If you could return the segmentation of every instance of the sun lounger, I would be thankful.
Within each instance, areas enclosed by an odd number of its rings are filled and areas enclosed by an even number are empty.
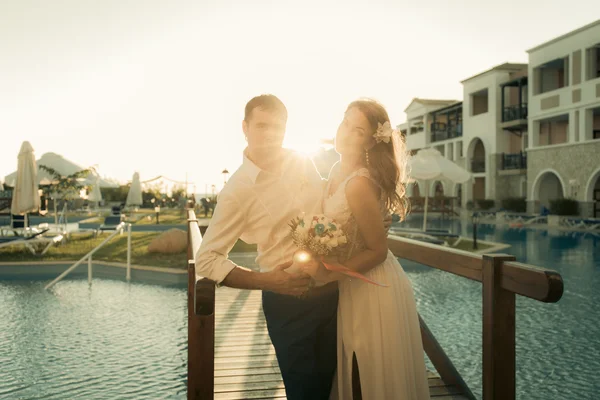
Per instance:
[[[105,217],[104,223],[100,225],[96,231],[96,234],[101,233],[105,231],[115,231],[121,223],[122,222],[121,217],[121,215],[113,215]]]
[[[63,240],[63,236],[59,235],[48,237],[43,236],[44,233],[48,231],[48,228],[26,237],[20,236],[10,236],[0,237],[0,247],[17,246],[22,245],[26,247],[32,254],[42,256],[50,249],[52,245],[59,243]]]

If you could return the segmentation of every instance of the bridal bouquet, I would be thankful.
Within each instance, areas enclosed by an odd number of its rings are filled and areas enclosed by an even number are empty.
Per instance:
[[[347,243],[347,239],[339,225],[335,220],[329,218],[324,215],[316,215],[308,218],[304,215],[300,215],[291,221],[289,225],[291,229],[291,237],[294,243],[300,250],[295,258],[299,261],[308,261],[311,257],[319,259],[328,270],[342,273],[349,276],[354,277],[379,286],[386,286],[371,280],[365,276],[342,265],[326,263],[323,259],[326,256],[334,254],[337,249]]]
[[[348,242],[341,229],[337,223],[323,215],[317,215],[307,220],[301,215],[291,221],[289,225],[291,229],[291,236],[294,243],[299,249],[304,250],[316,255],[323,256],[329,255],[334,249]]]

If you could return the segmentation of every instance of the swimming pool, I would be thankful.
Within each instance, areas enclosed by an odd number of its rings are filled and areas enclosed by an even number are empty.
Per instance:
[[[600,270],[600,237],[588,234],[534,230],[512,229],[481,224],[478,228],[478,238],[510,244],[512,247],[501,251],[516,256],[518,261],[559,271],[564,281],[564,295],[557,304],[545,304],[517,296],[516,331],[517,391],[519,399],[594,399],[600,390],[600,385],[595,377],[600,368]],[[404,262],[403,266],[410,274],[417,295],[419,311],[447,353],[476,395],[481,398],[482,291],[481,284],[412,263]],[[430,219],[428,226],[432,228],[443,228],[468,237],[472,236],[472,225],[466,222]],[[405,225],[419,228],[421,219],[411,218]]]
[[[0,281],[0,399],[184,399],[187,368],[187,328],[186,293],[184,289],[122,282],[94,278],[91,288],[85,280],[64,280],[49,291],[43,290],[44,281]],[[515,255],[519,261],[554,269],[562,274],[565,284],[564,297],[556,304],[544,304],[517,296],[517,387],[519,399],[592,399],[600,389],[595,373],[600,370],[600,258],[600,238],[587,235],[529,230],[506,229],[493,226],[479,226],[479,238],[511,244],[504,252]],[[404,266],[413,282],[420,313],[476,395],[481,397],[481,284],[413,263],[403,262]],[[463,235],[471,235],[470,224],[430,219],[429,227],[446,228]],[[419,219],[411,219],[407,224],[418,228]]]
[[[44,281],[0,281],[0,398],[5,399],[181,399],[186,397],[187,329],[186,292],[182,289],[95,279],[91,288],[85,280],[63,280],[49,291],[43,289]]]

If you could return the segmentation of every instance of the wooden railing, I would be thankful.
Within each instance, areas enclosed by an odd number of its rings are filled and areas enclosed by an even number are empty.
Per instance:
[[[482,283],[483,291],[483,399],[508,400],[516,398],[515,317],[515,293],[546,303],[555,303],[561,298],[563,291],[562,277],[556,272],[516,262],[514,256],[498,254],[481,256],[458,250],[449,249],[404,238],[389,237],[388,242],[389,248],[396,256]],[[454,384],[465,391],[471,397],[470,391],[423,321],[421,319],[421,326],[425,351],[443,380],[448,384]]]
[[[515,294],[547,303],[557,302],[561,298],[563,291],[562,277],[554,271],[515,262],[514,256],[497,254],[482,256],[403,238],[391,237],[387,239],[389,248],[396,256],[482,283],[483,291],[483,399],[488,400],[510,400],[516,398],[515,317]],[[214,399],[214,375],[215,283],[196,274],[193,259],[202,239],[199,227],[193,211],[189,209],[188,214],[188,359],[188,399]],[[458,387],[467,397],[474,398],[468,387],[423,320],[420,319],[424,348],[444,383]]]
[[[187,399],[214,399],[214,344],[215,322],[215,283],[209,279],[196,275],[194,256],[201,245],[202,237],[198,221],[193,210],[188,210],[188,246],[187,251],[188,267],[188,371],[187,384],[188,390]]]

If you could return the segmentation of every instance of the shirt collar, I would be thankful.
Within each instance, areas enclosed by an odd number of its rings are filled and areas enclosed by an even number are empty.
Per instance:
[[[273,174],[263,170],[259,167],[248,157],[247,152],[247,147],[243,153],[244,157],[243,158],[242,168],[247,176],[248,176],[253,184],[255,184],[260,174],[268,174],[272,176],[276,176]],[[286,149],[283,149],[284,153],[283,158],[284,156],[284,164],[283,168],[285,169],[285,166],[290,159],[292,152]]]
[[[247,149],[244,150],[243,162],[242,167],[246,175],[249,177],[253,184],[255,184],[258,177],[258,176],[262,171],[254,162],[249,159],[247,153]]]

